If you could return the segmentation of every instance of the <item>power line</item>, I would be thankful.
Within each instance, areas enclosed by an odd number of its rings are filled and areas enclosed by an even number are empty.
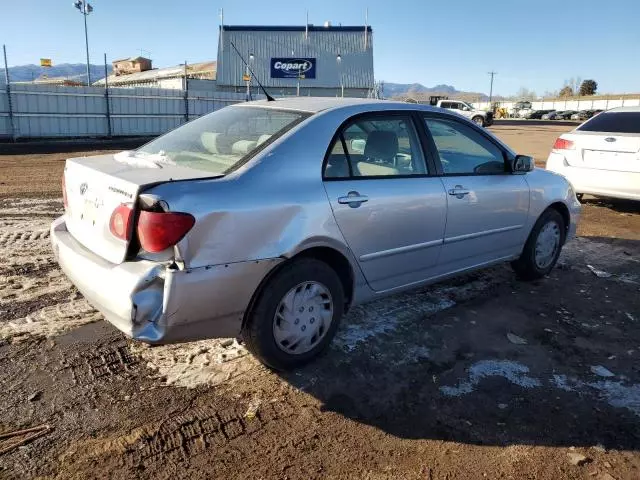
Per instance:
[[[497,72],[492,71],[487,74],[491,76],[490,87],[489,104],[491,104],[492,100],[492,93],[494,77],[497,73]]]

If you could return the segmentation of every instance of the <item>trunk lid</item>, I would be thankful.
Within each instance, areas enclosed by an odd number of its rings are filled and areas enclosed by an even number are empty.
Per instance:
[[[67,203],[65,214],[67,228],[73,237],[88,249],[111,263],[118,264],[124,261],[130,242],[115,237],[110,230],[110,221],[113,211],[122,203],[135,207],[138,196],[147,186],[170,181],[214,177],[212,173],[161,162],[157,158],[139,157],[124,151],[120,154],[68,159],[65,166],[65,184]]]
[[[581,131],[576,131],[562,137],[575,142],[576,155],[572,158],[568,157],[568,163],[573,166],[603,170],[629,172],[640,172],[640,136],[636,134],[614,133]]]

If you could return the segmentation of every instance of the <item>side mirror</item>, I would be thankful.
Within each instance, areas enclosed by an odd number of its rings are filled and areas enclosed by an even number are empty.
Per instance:
[[[529,156],[523,155],[517,155],[512,163],[512,173],[525,173],[533,171],[535,167],[535,163],[534,158]]]

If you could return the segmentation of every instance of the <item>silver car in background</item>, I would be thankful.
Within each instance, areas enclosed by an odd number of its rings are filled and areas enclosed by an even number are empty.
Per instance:
[[[139,341],[159,343],[241,335],[250,351],[266,364],[279,370],[306,363],[327,348],[344,313],[353,305],[508,260],[522,278],[540,278],[553,268],[564,242],[575,233],[580,208],[573,191],[565,178],[543,170],[534,170],[533,158],[517,155],[487,131],[455,113],[420,105],[369,100],[322,98],[293,98],[253,102],[228,107],[189,123],[132,152],[67,160],[63,186],[65,213],[51,225],[53,250],[64,272],[90,302],[116,327]]]
[[[546,168],[564,176],[571,182],[580,199],[584,193],[596,195],[633,200],[640,200],[640,107],[619,107],[598,114],[570,132],[563,134],[557,139],[547,160]]]

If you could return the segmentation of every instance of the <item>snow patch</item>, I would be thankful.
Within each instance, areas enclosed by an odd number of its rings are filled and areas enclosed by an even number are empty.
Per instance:
[[[506,360],[482,360],[472,365],[469,369],[469,379],[465,381],[460,381],[457,387],[444,386],[439,389],[444,395],[458,397],[472,392],[483,378],[499,376],[505,378],[516,385],[526,388],[540,387],[542,384],[538,379],[528,376],[529,371],[528,367],[520,363]]]

